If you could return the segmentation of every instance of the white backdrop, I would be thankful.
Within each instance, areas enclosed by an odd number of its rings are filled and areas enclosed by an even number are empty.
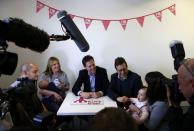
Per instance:
[[[119,56],[122,56],[128,61],[129,69],[141,75],[144,82],[144,77],[147,72],[156,70],[160,71],[169,77],[177,72],[174,71],[173,59],[170,52],[169,43],[170,41],[175,39],[183,41],[186,54],[186,57],[194,57],[194,0],[124,0],[120,1],[116,0],[100,0],[96,1],[86,0],[39,0],[49,6],[50,6],[60,10],[65,10],[71,14],[90,18],[105,19],[113,19],[130,18],[140,16],[159,11],[175,3],[176,5],[176,17],[170,11],[165,11],[162,16],[162,22],[160,22],[153,16],[145,17],[143,29],[142,29],[136,21],[128,21],[128,22],[125,32],[118,22],[111,22],[107,30],[105,30],[102,24],[98,21],[93,21],[88,29],[86,30],[83,20],[84,19],[74,18],[74,21],[90,45],[89,51],[84,53],[80,51],[74,42],[70,40],[59,42],[51,42],[47,50],[40,54],[24,48],[17,47],[14,43],[10,42],[8,50],[11,52],[16,52],[19,57],[18,65],[14,74],[10,76],[2,75],[0,79],[0,87],[6,87],[13,81],[14,81],[19,74],[19,68],[22,63],[30,61],[37,63],[40,67],[40,72],[45,70],[47,61],[50,56],[55,56],[60,59],[62,68],[67,74],[72,87],[78,74],[78,71],[83,68],[81,61],[83,57],[88,54],[92,55],[95,59],[97,65],[101,66],[107,69],[109,77],[109,79],[111,74],[115,72],[114,65],[114,59]],[[0,0],[0,18],[1,20],[7,17],[15,17],[23,19],[26,22],[46,31],[49,34],[62,34],[60,23],[55,14],[50,20],[48,17],[48,8],[44,8],[38,13],[35,12],[36,6],[36,0]]]

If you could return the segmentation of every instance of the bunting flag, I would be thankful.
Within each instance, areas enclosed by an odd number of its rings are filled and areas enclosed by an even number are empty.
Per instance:
[[[45,4],[41,3],[42,2],[37,1],[36,6],[36,13],[38,13],[44,6],[45,8]]]
[[[175,4],[169,7],[168,8],[175,16],[176,14]]]
[[[140,25],[142,27],[143,27],[144,21],[144,17],[146,16],[140,16],[142,17],[137,17],[136,19]]]
[[[127,25],[128,19],[123,19],[118,21],[120,22],[120,23],[123,29],[124,30],[125,30]]]
[[[55,14],[58,10],[55,9],[51,7],[47,8],[49,9],[49,20],[54,14],[55,16]]]
[[[92,19],[86,18],[84,18],[84,22],[86,27],[86,30],[90,25],[92,21]]]
[[[104,26],[104,27],[106,31],[110,23],[110,20],[102,20],[102,22]]]
[[[112,20],[104,19],[88,18],[80,16],[79,16],[72,14],[67,14],[71,17],[72,21],[75,17],[78,18],[83,19],[86,29],[88,29],[90,26],[92,22],[92,21],[96,20],[94,21],[101,21],[103,25],[105,30],[107,30],[110,24],[110,23],[114,21],[119,22],[123,29],[124,30],[126,30],[126,27],[129,20],[136,20],[141,27],[145,26],[144,25],[145,19],[146,17],[154,15],[158,21],[159,20],[161,23],[162,19],[162,15],[164,11],[168,10],[175,15],[176,15],[176,5],[174,4],[168,7],[153,13],[148,14],[141,16],[130,18],[124,19]],[[49,19],[55,15],[59,10],[49,6],[50,5],[47,5],[43,3],[38,0],[36,0],[36,13],[41,12],[39,11],[45,7],[49,8],[48,9]]]
[[[162,18],[162,11],[161,11],[154,13],[155,17],[161,22]]]

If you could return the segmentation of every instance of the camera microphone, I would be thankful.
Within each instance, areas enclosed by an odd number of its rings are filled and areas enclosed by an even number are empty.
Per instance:
[[[78,28],[75,24],[71,18],[64,9],[63,11],[60,11],[57,15],[58,18],[61,23],[65,28],[67,32],[71,37],[71,39],[73,39],[76,44],[81,51],[84,52],[88,51],[89,49],[89,45],[85,38],[84,37],[81,33]]]
[[[34,51],[41,52],[42,52],[48,48],[49,44],[50,43],[48,34],[44,31],[39,29],[38,28],[26,23],[21,19],[15,18],[8,18],[4,20],[0,20],[0,38],[4,39],[5,40],[14,42],[17,46],[24,48],[28,48]]]

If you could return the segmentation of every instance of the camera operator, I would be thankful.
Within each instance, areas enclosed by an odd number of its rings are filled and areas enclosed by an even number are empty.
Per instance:
[[[37,96],[37,93],[36,82],[38,78],[39,74],[39,70],[37,65],[31,63],[27,63],[27,64],[22,65],[21,72],[22,70],[21,74],[22,76],[24,75],[25,77],[20,77],[16,82],[16,84],[14,88],[13,85],[14,85],[13,83],[8,91],[8,93],[10,97],[10,112],[13,120],[13,124],[16,126],[29,126],[33,125],[32,121],[34,116],[43,111],[43,108],[41,103]]]
[[[190,105],[187,111],[183,115],[183,112],[180,106],[174,103],[170,97],[172,94],[171,95],[168,89],[167,91],[167,95],[169,99],[168,98],[169,106],[170,106],[168,111],[169,125],[171,131],[194,131],[194,92],[194,58],[190,59],[188,59],[183,62],[178,69],[178,78],[179,88]]]

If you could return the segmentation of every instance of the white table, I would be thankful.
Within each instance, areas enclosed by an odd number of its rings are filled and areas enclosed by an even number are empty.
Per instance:
[[[98,101],[98,100],[102,100],[103,104],[72,104],[78,102],[75,100],[79,100],[80,98],[80,96],[76,96],[71,92],[69,92],[66,97],[65,99],[61,105],[57,113],[58,116],[73,115],[94,115],[98,112],[106,107],[117,107],[117,106],[116,102],[111,99],[107,96],[102,97],[97,99],[92,99]],[[89,99],[83,99],[87,101]]]

